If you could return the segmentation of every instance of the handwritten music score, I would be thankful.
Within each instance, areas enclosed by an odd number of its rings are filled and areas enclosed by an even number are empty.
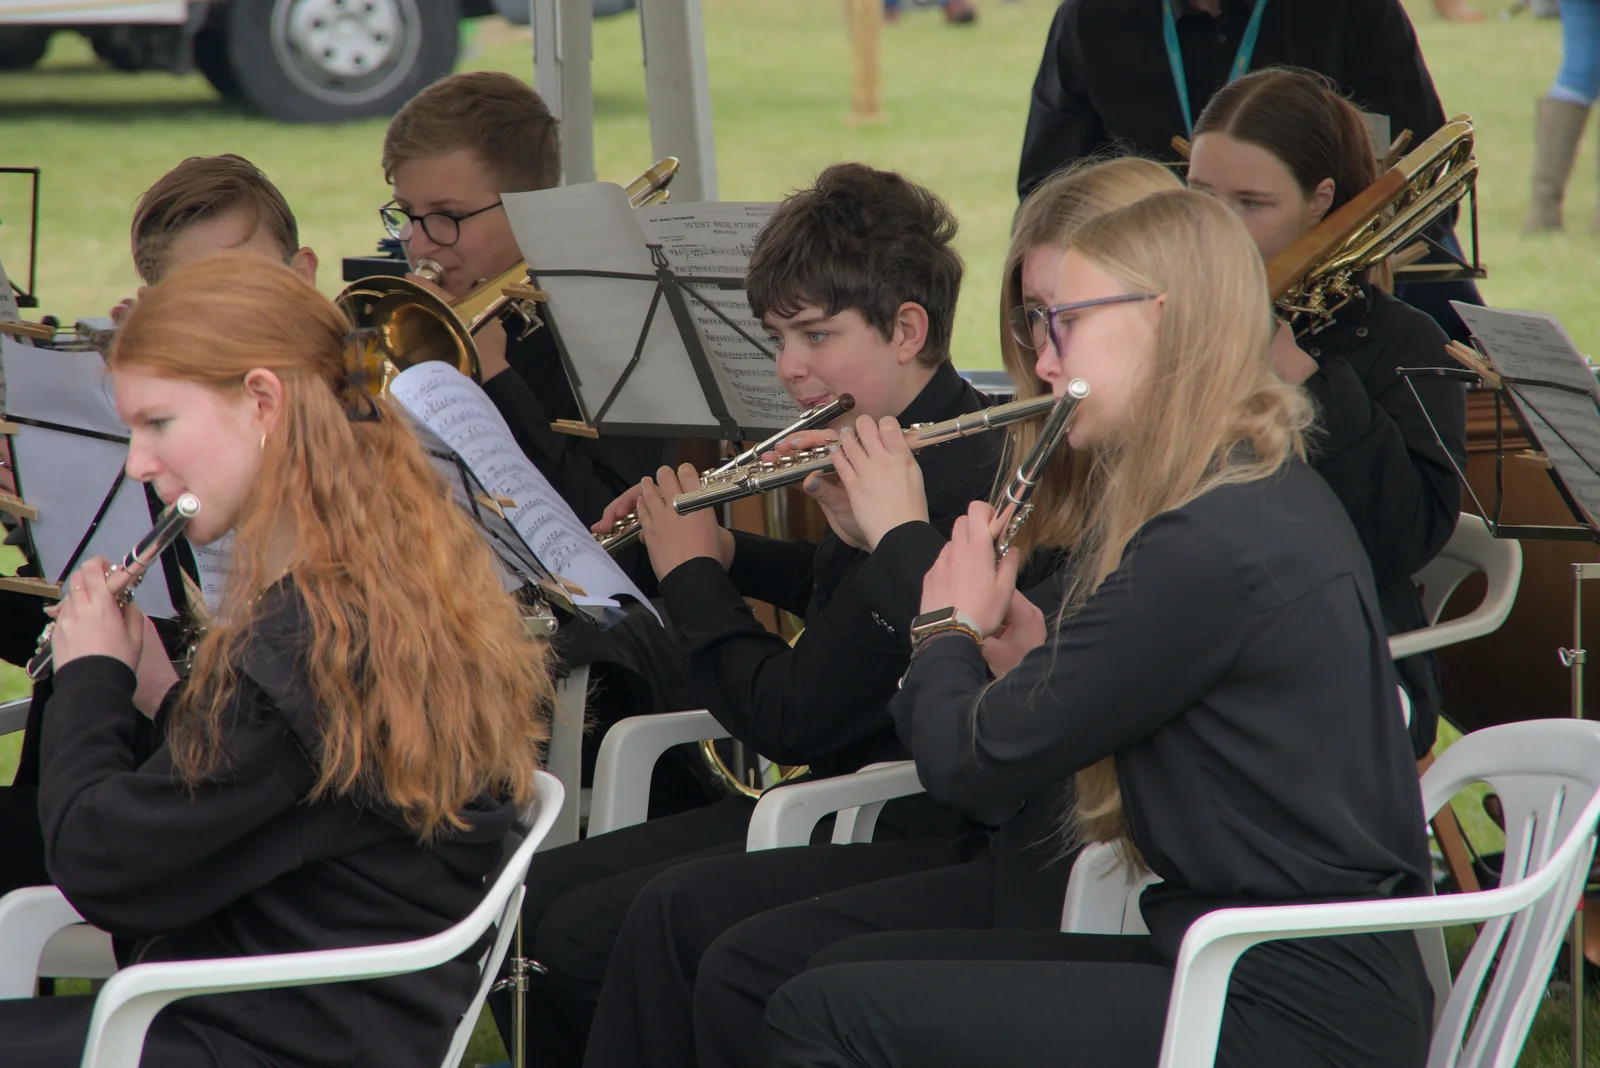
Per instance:
[[[1537,380],[1555,385],[1508,381],[1538,448],[1546,457],[1590,526],[1600,531],[1600,389],[1592,370],[1556,317],[1544,313],[1482,307],[1451,302],[1485,351],[1494,370],[1507,379]]]
[[[394,379],[389,390],[395,401],[455,453],[488,494],[516,502],[503,510],[519,538],[545,570],[582,586],[588,596],[573,598],[578,603],[621,608],[613,598],[626,594],[655,612],[650,603],[594,538],[544,476],[520,450],[504,420],[480,387],[449,365],[430,360],[407,369]]]

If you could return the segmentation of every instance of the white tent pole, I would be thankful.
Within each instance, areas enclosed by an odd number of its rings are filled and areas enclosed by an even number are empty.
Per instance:
[[[566,185],[595,181],[592,73],[592,0],[530,0],[534,40],[535,87],[562,125],[563,175]]]
[[[670,155],[679,157],[681,164],[670,190],[674,201],[718,200],[716,163],[708,75],[700,0],[640,0],[646,71],[646,82],[653,155],[657,158]]]

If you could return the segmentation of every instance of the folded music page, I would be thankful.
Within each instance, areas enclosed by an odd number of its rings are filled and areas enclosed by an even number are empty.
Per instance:
[[[389,394],[412,416],[460,458],[545,572],[576,584],[585,592],[571,598],[577,604],[609,608],[620,616],[621,607],[613,598],[626,594],[655,612],[653,607],[517,445],[506,423],[480,386],[445,362],[429,361],[412,366],[392,380]]]

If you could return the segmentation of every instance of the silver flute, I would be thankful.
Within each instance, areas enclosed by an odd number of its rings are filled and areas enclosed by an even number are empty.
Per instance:
[[[149,568],[157,561],[160,555],[182,535],[188,523],[200,510],[200,502],[194,494],[185,493],[163,509],[157,517],[153,527],[106,576],[108,588],[119,606],[126,604]],[[55,625],[53,621],[44,628],[38,641],[35,653],[26,666],[29,677],[37,682],[53,671],[52,635]]]
[[[1075,420],[1078,405],[1090,392],[1089,384],[1084,379],[1074,379],[1068,382],[1065,395],[1057,401],[1029,452],[1023,459],[1007,485],[991,501],[997,515],[1010,505],[1015,510],[996,544],[996,559],[1001,558],[1008,552],[1033,510],[1030,498],[1051,457],[1066,439]]]
[[[817,406],[803,414],[797,421],[702,474],[702,480],[712,478],[759,461],[760,457],[789,436],[825,426],[853,409],[855,401],[852,394],[843,394],[829,403]],[[613,554],[633,543],[640,535],[642,526],[635,511],[614,522],[612,530],[595,536],[603,549]]]

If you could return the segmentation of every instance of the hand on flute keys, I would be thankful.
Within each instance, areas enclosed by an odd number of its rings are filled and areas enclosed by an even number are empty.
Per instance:
[[[57,670],[73,660],[94,655],[113,656],[135,671],[137,680],[133,703],[145,715],[153,718],[168,692],[179,680],[153,625],[132,600],[120,608],[108,585],[111,563],[103,557],[90,558],[71,578],[63,600],[45,610],[54,620],[51,638],[52,663]]]
[[[868,415],[841,429],[833,456],[834,477],[814,476],[803,485],[807,493],[817,500],[835,533],[847,544],[872,552],[887,532],[909,521],[928,522],[929,514],[922,473],[897,421],[891,416],[875,421]]]
[[[672,501],[676,494],[699,487],[699,476],[693,465],[683,463],[676,472],[670,467],[660,467],[655,480],[647,478],[640,483],[637,509],[642,528],[641,537],[645,543],[653,569],[658,578],[663,578],[682,563],[698,557],[712,557],[725,569],[731,565],[734,549],[733,535],[718,526],[713,509],[704,509],[681,516],[673,510]]]
[[[1047,637],[1045,618],[1041,609],[1019,591],[1013,589],[1007,611],[998,629],[986,639],[982,647],[982,654],[996,680],[1002,678],[1019,663],[1029,651],[1044,644]]]
[[[995,634],[1006,620],[1015,590],[1019,553],[1008,553],[996,563],[995,544],[998,518],[987,502],[973,501],[966,514],[956,520],[950,541],[924,579],[921,603],[922,613],[953,606],[974,621],[985,640]]]

